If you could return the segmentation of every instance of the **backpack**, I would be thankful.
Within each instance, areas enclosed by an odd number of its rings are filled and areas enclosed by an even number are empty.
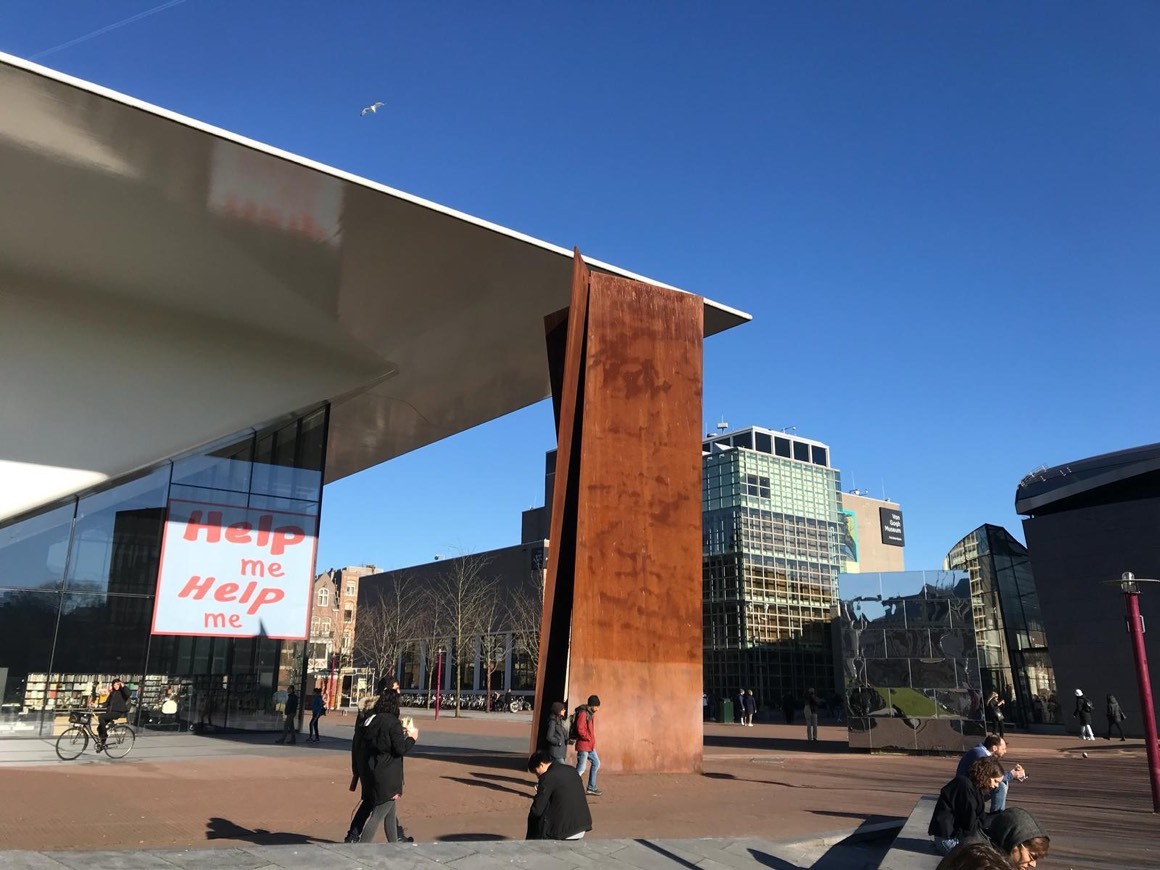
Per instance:
[[[1086,713],[1091,713],[1094,709],[1092,704],[1090,700],[1085,697],[1083,702],[1081,706],[1081,710]]]
[[[582,705],[576,707],[573,713],[569,718],[569,726],[567,742],[570,745],[576,743],[580,736],[578,729],[578,718],[586,708]]]

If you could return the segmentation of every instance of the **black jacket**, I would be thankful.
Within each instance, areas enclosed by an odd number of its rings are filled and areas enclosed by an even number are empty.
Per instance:
[[[1076,699],[1074,714],[1078,718],[1081,725],[1092,725],[1092,710],[1087,708],[1091,705],[1084,695],[1078,695]]]
[[[985,797],[972,780],[965,776],[956,776],[953,780],[943,787],[939,795],[928,830],[929,835],[942,839],[960,839],[982,836],[982,820],[985,814]]]
[[[1109,722],[1116,722],[1123,721],[1125,717],[1119,704],[1117,699],[1113,696],[1109,695],[1107,700],[1106,715]]]
[[[298,697],[296,693],[288,693],[287,699],[285,703],[284,714],[286,719],[292,719],[296,715],[298,708]]]
[[[571,766],[553,762],[538,782],[536,794],[529,813],[527,839],[542,839],[563,840],[580,832],[592,830],[592,818],[588,807],[582,779]]]
[[[547,725],[545,736],[545,742],[547,746],[547,750],[554,760],[563,762],[566,757],[569,729],[566,721],[557,716],[551,716]]]
[[[107,697],[104,705],[107,712],[111,714],[115,714],[124,715],[128,713],[130,708],[131,694],[129,689],[122,684],[120,690],[111,690]]]
[[[415,739],[405,735],[398,717],[388,713],[367,715],[362,728],[363,733],[360,741],[361,757],[357,760],[359,777],[362,785],[362,799],[379,805],[403,793],[403,756],[415,745]]]

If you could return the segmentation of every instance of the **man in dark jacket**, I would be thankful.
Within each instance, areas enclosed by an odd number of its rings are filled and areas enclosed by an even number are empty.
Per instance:
[[[289,686],[284,708],[283,736],[275,741],[279,744],[290,743],[291,745],[296,744],[296,716],[298,709],[298,698],[294,686]]]
[[[582,783],[570,766],[554,762],[547,752],[539,751],[530,756],[527,769],[538,777],[537,789],[528,817],[527,839],[573,840],[582,838],[586,832],[592,830],[592,820]]]
[[[108,695],[104,704],[104,711],[98,716],[98,734],[99,742],[98,751],[102,748],[106,740],[108,723],[128,716],[131,697],[130,691],[119,678],[113,680]]]

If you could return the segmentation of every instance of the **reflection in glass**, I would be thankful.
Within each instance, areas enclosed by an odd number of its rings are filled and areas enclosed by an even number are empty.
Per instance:
[[[18,522],[0,529],[0,588],[35,589],[60,589],[66,564],[68,545],[76,504],[65,506]]]

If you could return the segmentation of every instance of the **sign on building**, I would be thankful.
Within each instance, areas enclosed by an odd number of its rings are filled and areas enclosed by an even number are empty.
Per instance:
[[[316,517],[282,511],[219,505],[183,500],[169,501],[156,594],[152,632],[156,634],[232,637],[264,636],[277,639],[305,639],[307,634],[316,540]]]
[[[902,515],[900,510],[885,508],[879,508],[882,540],[882,544],[900,547],[904,546],[904,533]]]

